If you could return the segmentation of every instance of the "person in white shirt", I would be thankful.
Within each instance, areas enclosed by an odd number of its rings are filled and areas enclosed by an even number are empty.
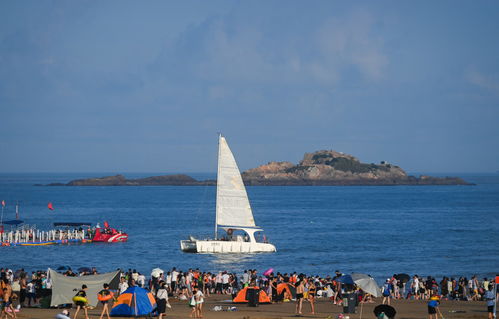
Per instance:
[[[139,286],[139,287],[144,288],[146,279],[145,275],[144,275],[140,273],[139,274],[137,280],[137,282]]]
[[[158,319],[162,319],[163,315],[166,311],[166,307],[169,305],[168,300],[168,292],[166,287],[166,283],[162,280],[159,284],[159,288],[156,294],[157,304],[157,310],[159,314],[159,315]]]
[[[204,300],[204,296],[203,292],[199,289],[200,290],[197,290],[194,296],[195,296],[196,306],[196,318],[202,318],[203,316],[202,311]]]
[[[171,274],[171,284],[172,292],[175,294],[177,287],[177,280],[179,273],[177,272],[175,267],[173,267]]]
[[[33,281],[32,281],[27,284],[27,303],[28,307],[31,307],[31,303],[33,300],[33,306],[36,302],[36,291],[35,286]]]
[[[228,273],[226,272],[224,272],[222,276],[222,280],[223,294],[228,294],[229,292],[229,279],[230,277]]]
[[[246,287],[249,282],[249,275],[247,271],[248,270],[244,270],[244,274],[242,275],[242,279],[243,287]]]
[[[221,294],[223,293],[222,278],[222,272],[220,272],[216,275],[215,280],[215,293],[217,293],[217,292]]]
[[[128,288],[128,283],[127,283],[125,278],[123,277],[122,277],[118,287],[119,289],[119,294],[123,294]]]

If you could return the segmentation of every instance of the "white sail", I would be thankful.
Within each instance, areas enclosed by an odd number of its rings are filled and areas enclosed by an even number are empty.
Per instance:
[[[217,180],[216,215],[216,222],[218,225],[247,227],[256,227],[245,187],[243,183],[241,175],[233,155],[224,137],[220,135],[219,140],[218,169]]]

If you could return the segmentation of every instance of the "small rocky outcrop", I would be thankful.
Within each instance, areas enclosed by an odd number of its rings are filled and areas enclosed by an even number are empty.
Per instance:
[[[97,178],[80,179],[71,181],[67,184],[55,183],[47,185],[49,186],[188,186],[211,185],[215,185],[216,181],[211,180],[199,181],[189,176],[182,174],[178,174],[174,175],[167,175],[157,176],[135,179],[128,179],[122,175],[109,176]]]

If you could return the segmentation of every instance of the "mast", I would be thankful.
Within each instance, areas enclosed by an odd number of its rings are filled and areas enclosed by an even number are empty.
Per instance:
[[[221,165],[220,161],[221,149],[221,143],[220,143],[222,135],[219,132],[218,149],[217,168],[217,182],[216,201],[216,209],[215,228],[215,240],[217,240],[218,226],[218,212],[220,203],[219,202],[219,192],[220,176]]]

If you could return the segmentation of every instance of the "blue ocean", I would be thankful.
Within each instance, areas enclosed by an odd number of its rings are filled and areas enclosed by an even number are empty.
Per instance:
[[[206,255],[181,253],[179,241],[191,235],[201,238],[213,236],[215,212],[215,186],[188,187],[50,187],[33,185],[55,182],[65,183],[73,179],[107,175],[103,173],[88,174],[0,174],[0,200],[5,200],[4,220],[15,218],[15,202],[19,201],[21,217],[26,223],[48,230],[53,222],[108,222],[114,227],[125,230],[129,235],[129,242],[112,244],[86,244],[32,247],[0,247],[0,266],[15,269],[39,270],[67,265],[74,268],[95,266],[100,271],[134,268],[148,275],[154,267],[169,269],[174,266],[181,269],[198,268],[208,271],[229,270],[238,272],[250,268],[265,270],[271,267],[280,272],[301,272],[309,274],[328,275],[338,269],[345,273],[357,272],[370,274],[379,280],[395,273],[441,276],[470,276],[474,274],[489,277],[499,272],[499,174],[457,174],[475,186],[423,186],[247,187],[257,225],[264,227],[266,236],[277,248],[277,253],[244,255]],[[190,174],[196,178],[214,178],[214,174]],[[127,174],[128,178],[159,174]],[[55,211],[47,210],[47,202],[53,202]]]

